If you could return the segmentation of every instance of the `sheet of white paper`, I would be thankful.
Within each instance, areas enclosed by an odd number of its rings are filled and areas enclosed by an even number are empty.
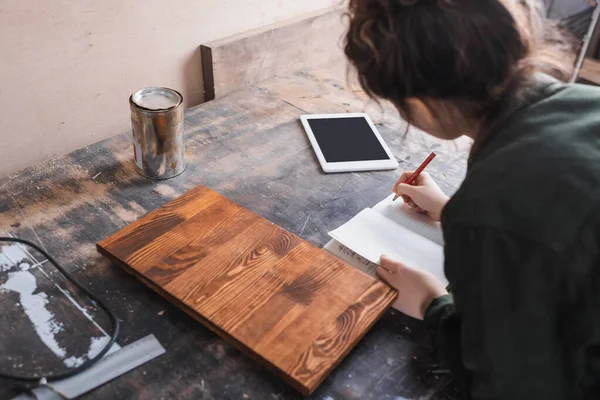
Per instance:
[[[447,285],[448,281],[445,277],[443,268],[444,260],[443,247],[436,243],[410,230],[377,212],[371,209],[365,209],[348,222],[339,228],[329,233],[334,239],[373,263],[377,264],[381,255],[385,254],[414,268],[420,268],[431,273]]]
[[[394,202],[393,199],[393,194],[376,205],[373,210],[414,232],[442,246],[444,245],[443,236],[440,223],[434,221],[426,215],[420,214],[411,209],[408,205],[403,202],[401,198]]]
[[[343,261],[354,267],[359,269],[368,274],[376,278],[376,269],[378,265],[369,261],[365,258],[340,243],[334,239],[331,239],[323,248]]]

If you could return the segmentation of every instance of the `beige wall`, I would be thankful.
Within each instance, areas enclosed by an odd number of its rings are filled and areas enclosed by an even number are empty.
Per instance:
[[[167,86],[181,90],[188,106],[198,104],[203,100],[203,86],[198,46],[204,42],[248,30],[332,5],[337,0],[179,0],[173,1],[139,0],[0,0],[0,177],[49,158],[66,153],[129,129],[128,96],[137,88],[154,85]]]

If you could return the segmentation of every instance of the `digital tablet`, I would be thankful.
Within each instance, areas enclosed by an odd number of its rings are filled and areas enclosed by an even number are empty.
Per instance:
[[[329,173],[340,172],[396,169],[399,164],[391,152],[367,114],[361,113],[349,113],[347,114],[327,114],[305,115],[301,116],[301,121],[324,172]]]

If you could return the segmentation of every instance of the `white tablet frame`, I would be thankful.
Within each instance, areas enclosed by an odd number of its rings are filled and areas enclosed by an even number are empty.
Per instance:
[[[322,114],[302,115],[300,119],[311,144],[314,150],[324,172],[329,173],[367,171],[384,170],[392,170],[398,168],[399,164],[368,115],[364,113],[344,113],[342,114]],[[389,159],[383,160],[358,161],[350,162],[327,162],[324,156],[317,140],[309,124],[309,120],[316,119],[356,118],[361,117],[365,119],[386,153]]]

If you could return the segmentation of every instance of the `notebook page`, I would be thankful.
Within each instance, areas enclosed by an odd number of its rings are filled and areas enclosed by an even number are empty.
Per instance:
[[[376,205],[373,210],[414,232],[442,246],[444,245],[443,236],[440,223],[433,220],[426,215],[420,214],[416,212],[409,206],[403,202],[401,198],[393,202],[394,193]]]
[[[444,274],[444,255],[442,246],[414,232],[371,209],[365,209],[348,222],[337,229],[329,233],[332,238],[371,262],[377,264],[381,255],[385,254],[414,268],[420,268],[431,273],[446,285],[449,284]]]

